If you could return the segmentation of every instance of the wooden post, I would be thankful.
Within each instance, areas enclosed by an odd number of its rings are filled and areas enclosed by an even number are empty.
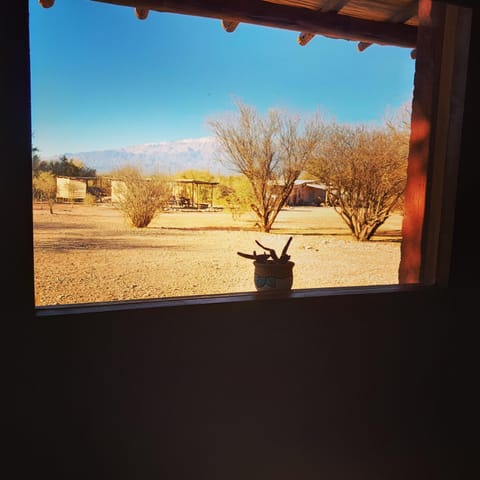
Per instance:
[[[455,198],[456,167],[459,145],[458,132],[461,128],[462,102],[457,100],[463,98],[466,76],[471,15],[468,9],[429,0],[419,0],[419,26],[416,53],[416,65],[412,111],[410,149],[408,163],[408,177],[405,195],[405,212],[402,229],[401,259],[399,269],[399,284],[422,283],[429,284],[446,282],[449,268],[441,258],[449,258],[451,243],[439,230],[444,218],[453,223],[453,213]]]
[[[431,140],[434,136],[436,102],[438,98],[439,77],[441,53],[441,44],[445,6],[430,0],[419,0],[418,14],[419,22],[417,42],[417,50],[414,83],[411,124],[411,134],[407,173],[407,184],[405,194],[405,211],[402,228],[401,259],[399,269],[399,284],[421,282],[422,248],[424,221],[426,209],[427,182],[431,155]]]

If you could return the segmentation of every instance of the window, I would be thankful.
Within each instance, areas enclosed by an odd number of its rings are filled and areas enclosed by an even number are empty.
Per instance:
[[[425,236],[421,236],[422,228],[423,212],[419,211],[420,215],[411,215],[404,224],[404,230],[407,240],[402,247],[404,256],[408,260],[408,264],[404,261],[402,265],[405,283],[424,283],[431,284],[448,277],[447,271],[443,278],[441,274],[443,268],[447,268],[436,260],[445,256],[442,254],[449,251],[449,240],[439,241],[439,228],[447,218],[442,217],[447,214],[441,204],[443,200],[445,169],[451,169],[450,158],[437,160],[440,153],[436,153],[434,169],[431,173],[432,177],[431,192],[425,209],[429,212],[440,212],[429,216],[425,226]],[[420,127],[415,131],[422,132],[422,122],[434,119],[437,130],[433,129],[429,132],[433,140],[429,142],[430,137],[426,136],[422,138],[412,136],[414,154],[419,151],[425,163],[427,158],[425,148],[431,152],[441,152],[443,134],[448,127],[452,117],[451,105],[442,105],[436,110],[437,100],[450,96],[440,95],[439,91],[444,92],[451,92],[451,88],[461,92],[463,87],[461,79],[453,81],[453,62],[462,60],[458,55],[459,47],[452,43],[453,47],[444,49],[441,66],[445,67],[438,71],[429,71],[420,74],[422,68],[417,68],[417,82],[416,87],[421,93],[421,85],[424,81],[424,96],[420,98],[416,97],[417,110],[413,113],[422,116],[418,120]],[[447,7],[447,33],[455,36],[455,31],[461,19],[457,14],[455,7]],[[411,189],[406,201],[418,204],[418,200],[426,190],[426,185],[420,185],[420,192]],[[421,65],[422,58],[422,44],[417,46],[417,65]],[[421,40],[438,46],[438,40],[428,35]],[[425,92],[429,87],[431,80],[439,90],[434,89],[431,96]],[[307,292],[298,295],[315,295],[320,292]],[[423,149],[415,150],[423,141]],[[419,255],[421,250],[425,254],[423,260]],[[249,300],[256,297],[250,295],[244,295]],[[423,55],[429,55],[429,50],[424,50]],[[418,254],[416,258],[412,254],[412,250]],[[209,299],[214,302],[223,300]],[[322,296],[329,292],[321,292]],[[117,308],[130,308],[126,306]],[[455,193],[450,191],[450,196]],[[440,80],[436,80],[439,75]],[[195,302],[195,298],[190,301]]]
[[[238,293],[254,290],[253,264],[237,256],[236,252],[259,250],[255,240],[280,252],[290,235],[295,289],[398,284],[402,216],[400,209],[393,211],[371,242],[353,242],[348,226],[334,209],[335,191],[316,177],[316,165],[308,166],[294,185],[269,234],[256,231],[255,222],[270,221],[263,212],[256,218],[249,204],[261,205],[259,199],[248,200],[248,177],[215,159],[213,134],[203,125],[216,110],[236,110],[233,96],[247,99],[262,114],[269,108],[296,108],[307,118],[317,109],[327,123],[330,109],[339,121],[354,126],[356,122],[380,124],[388,110],[410,107],[414,65],[409,49],[376,45],[363,54],[349,41],[320,37],[303,47],[298,45],[296,32],[244,25],[231,34],[225,33],[218,20],[178,15],[152,15],[142,24],[129,9],[91,3],[74,5],[60,4],[47,11],[35,4],[31,14],[31,39],[33,136],[39,170],[47,162],[56,162],[56,203],[50,207],[41,201],[34,203],[34,227],[36,302],[38,306]],[[168,203],[145,229],[130,229],[122,214],[119,187],[127,184],[114,176],[124,174],[116,169],[140,164],[146,175],[173,173],[166,185]],[[395,175],[405,176],[408,130],[404,129],[404,147],[398,155],[403,170]],[[66,37],[60,49],[56,40],[75,25],[76,35]],[[62,176],[72,172],[78,159],[84,163],[78,177]],[[102,195],[92,204],[91,182]],[[89,168],[100,176],[90,179],[81,176]],[[279,178],[278,194],[272,189],[271,201],[283,194]],[[117,25],[108,32],[112,10]],[[174,31],[184,32],[173,42],[169,41]],[[139,144],[143,140],[162,140],[158,143]],[[42,181],[35,171],[34,186]],[[372,175],[370,167],[363,181]],[[259,185],[262,179],[249,177]]]

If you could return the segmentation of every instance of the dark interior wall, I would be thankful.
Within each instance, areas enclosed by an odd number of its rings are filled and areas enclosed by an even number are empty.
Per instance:
[[[475,253],[478,242],[478,237],[472,234],[472,222],[476,217],[478,198],[478,191],[477,180],[479,176],[478,146],[479,116],[480,58],[480,20],[479,5],[473,8],[472,29],[470,44],[468,75],[466,86],[466,100],[464,106],[464,116],[461,147],[461,156],[459,170],[458,187],[455,214],[454,240],[451,272],[450,276],[452,285],[456,287],[459,293],[465,292],[473,301],[472,291],[478,284],[478,277],[477,273],[478,257]]]
[[[17,288],[29,290],[31,279],[18,276],[4,288],[2,347],[4,370],[11,385],[5,389],[15,404],[3,409],[11,449],[6,450],[16,470],[7,477],[23,479],[42,474],[50,479],[181,479],[236,480],[245,479],[412,480],[473,478],[465,471],[472,446],[468,441],[473,410],[471,388],[476,377],[472,312],[474,286],[471,225],[474,170],[476,161],[469,149],[475,139],[478,72],[469,81],[458,200],[463,210],[456,215],[452,284],[447,290],[378,295],[368,303],[363,295],[347,297],[348,307],[340,310],[334,298],[222,303],[195,307],[166,308],[160,311],[35,319],[24,311],[28,306],[12,302]],[[12,106],[11,93],[2,88],[3,114],[19,121],[5,145],[12,156],[30,148],[24,137],[26,119]],[[13,2],[10,19],[1,25],[21,42],[1,46],[3,52],[12,49],[22,58],[22,2]],[[28,220],[22,219],[5,257],[6,271],[13,275],[31,260],[15,253],[14,240],[25,242]],[[474,40],[470,56],[472,70],[478,71],[478,12],[475,12]],[[14,214],[6,210],[4,219],[19,222]],[[24,72],[14,71],[13,78],[24,79]]]
[[[351,314],[337,314],[333,302],[323,302],[321,311],[313,300],[263,302],[260,307],[247,302],[186,309],[167,310],[161,318],[153,311],[151,315],[84,318],[38,321],[33,330],[30,354],[34,389],[26,406],[34,429],[30,438],[36,465],[49,472],[49,478],[174,479],[295,479],[394,479],[457,478],[463,454],[459,440],[458,409],[465,394],[458,389],[455,367],[456,347],[450,342],[449,317],[443,313],[452,306],[445,295],[406,293],[401,297],[381,294],[370,311],[365,311],[362,299],[351,298]]]

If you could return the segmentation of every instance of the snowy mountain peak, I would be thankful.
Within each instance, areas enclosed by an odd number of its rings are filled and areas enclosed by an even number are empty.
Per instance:
[[[187,150],[208,149],[217,149],[217,140],[213,137],[200,137],[202,138],[190,139],[185,139],[174,141],[151,142],[143,144],[124,147],[124,150],[132,153],[151,152],[156,152],[154,151],[163,152],[167,151],[170,152],[182,152]]]
[[[74,153],[67,153],[67,157],[77,158],[83,161],[86,167],[96,170],[98,174],[110,173],[125,166],[135,166],[139,168],[145,173],[167,173],[172,174],[191,169],[198,170],[207,170],[215,174],[232,174],[230,170],[225,169],[218,160],[218,143],[214,137],[201,137],[197,138],[173,141],[151,142],[139,145],[135,145],[106,150]]]

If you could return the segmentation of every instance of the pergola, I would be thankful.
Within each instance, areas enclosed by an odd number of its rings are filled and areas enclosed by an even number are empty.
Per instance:
[[[175,205],[188,208],[202,209],[204,208],[213,207],[214,188],[219,182],[204,181],[192,179],[177,179],[175,182],[174,189]],[[209,203],[201,202],[201,193],[205,188],[209,188]],[[187,189],[189,196],[184,198],[179,195],[179,187],[183,190]]]

